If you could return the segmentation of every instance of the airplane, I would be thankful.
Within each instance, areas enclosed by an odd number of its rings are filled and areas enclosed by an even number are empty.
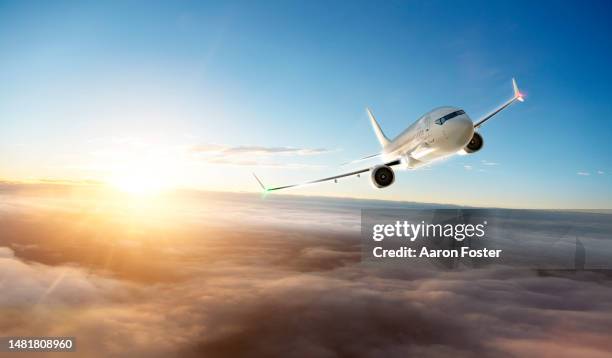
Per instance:
[[[395,174],[392,168],[397,166],[404,169],[416,169],[441,159],[457,154],[472,154],[481,150],[484,144],[483,137],[477,130],[488,120],[517,101],[524,102],[524,95],[519,91],[516,81],[512,77],[512,83],[514,95],[503,104],[474,123],[463,109],[447,106],[435,108],[422,116],[395,138],[391,140],[385,135],[376,119],[370,110],[366,109],[369,118],[374,132],[381,147],[381,152],[349,163],[353,163],[378,157],[382,162],[378,165],[333,176],[301,183],[274,187],[266,187],[260,179],[253,173],[255,178],[265,193],[269,192],[329,181],[337,182],[338,179],[370,172],[372,184],[379,189],[388,187],[395,182]]]

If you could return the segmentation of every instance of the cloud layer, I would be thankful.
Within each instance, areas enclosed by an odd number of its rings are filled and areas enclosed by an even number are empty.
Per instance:
[[[609,278],[595,273],[544,275],[531,271],[496,268],[449,271],[440,271],[430,267],[360,264],[359,209],[364,202],[282,198],[263,200],[251,195],[190,194],[173,200],[172,215],[144,216],[97,201],[91,204],[73,203],[67,207],[22,205],[18,211],[0,211],[0,270],[2,329],[5,335],[76,335],[78,351],[84,356],[275,357],[365,357],[516,356],[605,357],[612,352],[609,332],[612,327],[612,286]],[[3,197],[8,204],[15,198]]]

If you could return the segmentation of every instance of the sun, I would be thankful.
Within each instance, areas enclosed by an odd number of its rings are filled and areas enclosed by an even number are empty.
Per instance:
[[[136,174],[132,174],[118,177],[111,180],[111,184],[115,187],[121,191],[132,194],[139,195],[147,195],[156,193],[163,190],[165,187],[162,183],[154,179],[147,176]]]
[[[114,172],[111,176],[108,181],[112,186],[125,193],[141,196],[148,196],[156,194],[164,190],[169,189],[173,185],[170,179],[168,172],[164,173],[161,168],[139,165],[135,165],[128,168],[123,168]]]
[[[95,152],[97,159],[94,166],[101,169],[102,180],[111,187],[121,192],[139,196],[150,196],[182,186],[193,174],[186,164],[186,158],[182,147],[148,139],[129,138]]]

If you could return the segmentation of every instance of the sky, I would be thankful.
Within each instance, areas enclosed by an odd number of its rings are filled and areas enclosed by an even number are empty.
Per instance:
[[[475,120],[512,96],[510,78],[515,77],[527,99],[496,116],[481,129],[486,146],[476,155],[453,158],[424,170],[400,172],[393,187],[375,191],[365,177],[293,190],[289,194],[333,196],[508,207],[609,208],[612,200],[609,105],[612,95],[610,2],[471,2],[462,4],[430,1],[346,2],[251,1],[191,2],[0,1],[0,179],[11,181],[51,180],[108,182],[133,191],[176,186],[225,191],[258,191],[250,172],[255,171],[267,185],[284,185],[342,172],[338,164],[379,151],[364,109],[370,106],[388,136],[394,137],[426,111],[443,104],[461,107]]]

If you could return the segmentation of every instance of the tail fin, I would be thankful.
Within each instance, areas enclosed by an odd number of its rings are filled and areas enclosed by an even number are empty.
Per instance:
[[[519,90],[516,82],[514,78],[513,77],[512,81],[514,93],[514,98],[521,102],[525,101],[524,100],[524,96]]]
[[[373,129],[378,140],[380,144],[383,148],[390,142],[388,138],[386,137],[372,113],[369,108],[366,108]]]

